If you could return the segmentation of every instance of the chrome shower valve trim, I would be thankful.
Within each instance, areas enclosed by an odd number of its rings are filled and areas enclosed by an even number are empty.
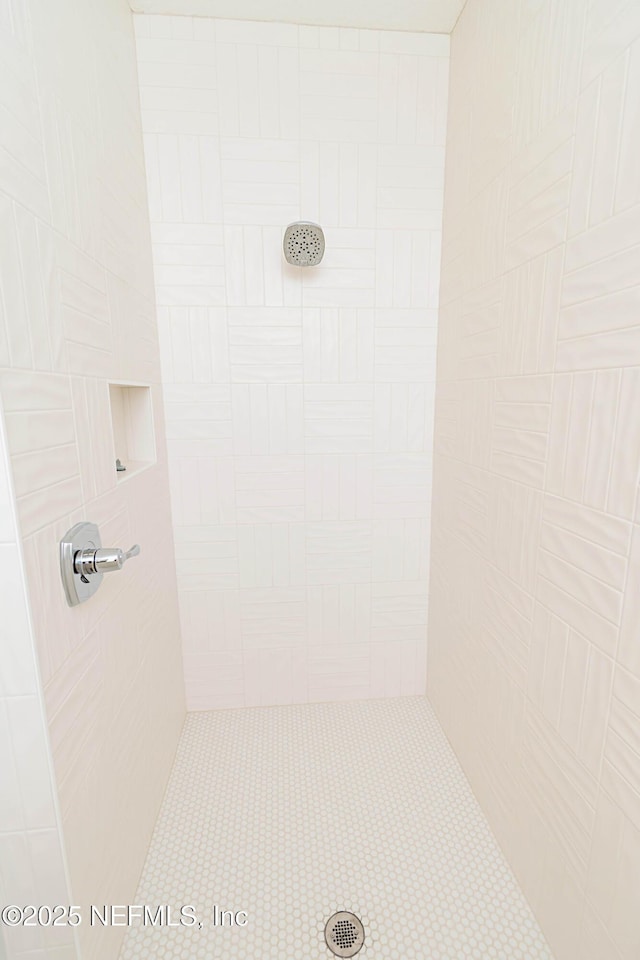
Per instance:
[[[140,554],[140,546],[136,544],[126,552],[119,548],[102,548],[98,526],[88,522],[82,522],[77,524],[68,531],[60,542],[60,562],[61,576],[68,605],[74,606],[86,601],[96,592],[102,581],[103,574],[122,569],[127,560]]]

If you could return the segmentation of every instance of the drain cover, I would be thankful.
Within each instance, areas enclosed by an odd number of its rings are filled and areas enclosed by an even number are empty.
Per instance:
[[[330,917],[325,926],[325,940],[328,947],[336,957],[353,957],[360,951],[364,943],[365,936],[363,924],[355,914],[345,911],[341,911]]]

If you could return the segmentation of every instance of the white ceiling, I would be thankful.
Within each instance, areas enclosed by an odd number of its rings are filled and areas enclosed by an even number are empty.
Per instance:
[[[131,8],[137,12],[157,14],[189,15],[251,20],[276,21],[321,25],[334,25],[365,28],[449,33],[453,28],[466,0],[130,0]]]

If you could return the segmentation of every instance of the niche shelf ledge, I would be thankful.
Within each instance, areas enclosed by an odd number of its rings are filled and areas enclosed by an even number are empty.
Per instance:
[[[119,483],[135,476],[156,463],[156,454],[151,391],[148,385],[118,382],[108,382],[113,442],[113,468]],[[116,469],[116,459],[127,469],[121,472]]]

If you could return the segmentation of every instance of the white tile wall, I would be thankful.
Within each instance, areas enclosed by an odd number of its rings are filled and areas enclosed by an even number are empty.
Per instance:
[[[23,557],[19,540],[4,421],[0,409],[0,605],[3,621],[2,646],[2,667],[0,673],[0,768],[2,772],[2,788],[0,792],[0,903],[70,903],[71,899],[43,699],[37,664],[35,643],[29,611]],[[47,950],[66,960],[75,960],[77,953],[73,930],[64,927],[34,928],[3,926],[0,930],[0,957],[13,960],[47,956]]]
[[[0,1],[0,394],[5,417],[19,527],[74,902],[128,902],[135,890],[184,716],[178,621],[151,256],[131,14],[125,0],[50,3],[46,0]],[[14,532],[4,518],[11,497],[0,479],[0,583],[3,632],[0,702],[2,793],[0,820],[0,872],[3,902],[72,903],[64,883],[50,787],[45,774],[40,707],[26,632],[26,613]],[[142,556],[104,586],[90,603],[72,610],[66,606],[58,569],[58,541],[67,528],[83,518],[100,524],[104,543],[142,543]],[[146,472],[117,484],[109,422],[108,379],[149,383],[153,390],[159,463]],[[69,958],[73,943],[63,941],[59,953],[48,934],[19,940],[20,930],[5,932],[10,956]],[[83,925],[79,934],[84,960],[114,957],[122,930],[105,939]]]
[[[640,954],[640,638],[638,627],[640,428],[640,346],[638,269],[640,252],[640,9],[634,0],[521,0],[508,4],[469,0],[453,35],[439,349],[428,693],[559,960],[635,960]]]
[[[164,16],[135,16],[162,360],[188,706],[193,709],[424,692],[433,403],[449,37]],[[327,249],[322,266],[304,271],[284,263],[281,246],[285,225],[298,218],[318,220],[326,231]]]

